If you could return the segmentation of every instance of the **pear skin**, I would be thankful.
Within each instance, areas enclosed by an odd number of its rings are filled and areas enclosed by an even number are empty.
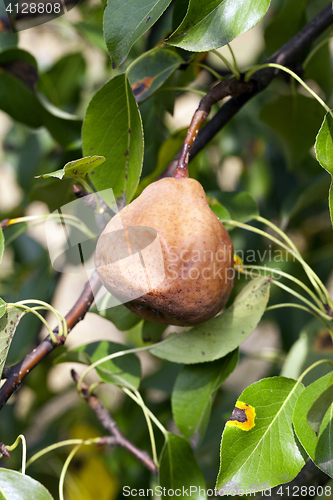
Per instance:
[[[131,310],[142,318],[161,323],[184,326],[192,326],[205,322],[218,314],[226,303],[232,290],[234,274],[233,247],[229,234],[209,206],[203,188],[196,180],[188,178],[179,179],[171,178],[164,178],[149,185],[140,196],[119,212],[108,224],[97,242],[95,261],[97,270],[105,287]]]

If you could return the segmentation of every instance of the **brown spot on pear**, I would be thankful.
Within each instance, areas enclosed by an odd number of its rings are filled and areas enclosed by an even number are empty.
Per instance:
[[[184,326],[190,326],[202,323],[216,316],[227,302],[233,286],[233,246],[229,234],[208,205],[205,193],[199,182],[189,178],[164,178],[149,185],[140,196],[118,213],[108,224],[97,242],[95,261],[97,270],[105,287],[131,310],[142,318],[161,323]]]

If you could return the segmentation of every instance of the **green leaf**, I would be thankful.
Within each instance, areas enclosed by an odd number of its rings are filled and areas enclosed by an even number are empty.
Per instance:
[[[331,404],[328,410],[323,419],[318,437],[318,446],[317,444],[314,460],[313,460],[315,464],[328,475],[333,479],[333,445],[332,441],[333,423],[333,404]]]
[[[172,15],[172,31],[175,31],[179,25],[180,25],[184,18],[186,14],[188,8],[189,0],[176,0],[174,4]]]
[[[147,320],[144,320],[142,327],[141,333],[142,341],[145,342],[150,342],[154,343],[159,341],[161,337],[168,325],[164,324],[155,323]]]
[[[236,367],[238,360],[238,349],[223,358],[209,363],[184,366],[181,370],[176,380],[171,399],[173,415],[176,424],[178,428],[185,437],[191,441],[192,448],[198,446],[205,434],[209,421],[213,402],[215,398],[216,392],[222,383]]]
[[[166,441],[162,450],[160,459],[159,476],[159,485],[167,491],[171,489],[174,490],[174,495],[180,499],[188,498],[190,495],[193,500],[201,500],[206,499],[206,489],[204,479],[201,471],[195,459],[190,445],[186,439],[174,434],[168,433],[166,437]]]
[[[333,402],[333,377],[331,380],[331,385],[324,391],[320,395],[314,402],[309,410],[307,414],[307,420],[312,430],[318,435],[321,425],[327,411]]]
[[[302,28],[306,21],[305,11],[307,2],[307,0],[287,0],[283,5],[282,9],[274,16],[271,22],[267,27],[265,31],[266,52],[269,56],[276,51]]]
[[[100,310],[101,306],[98,307],[94,306],[88,311],[96,314],[110,321],[121,331],[125,331],[129,330],[142,320],[140,317],[130,311],[128,308],[121,304],[114,307],[107,307],[107,303],[106,301],[104,310]]]
[[[93,154],[103,155],[106,159],[104,165],[95,172],[91,173],[90,177],[98,191],[112,188],[114,196],[122,199],[124,203],[129,203],[136,190],[141,173],[143,158],[143,137],[141,117],[126,75],[122,74],[117,76],[109,81],[95,94],[89,104],[84,121],[82,130],[83,152],[87,156]],[[105,199],[109,204],[112,200]]]
[[[212,209],[217,216],[222,219],[222,216],[230,214],[230,216],[224,218],[229,218],[241,222],[246,222],[252,219],[260,213],[256,202],[250,193],[244,191],[239,193],[216,191],[207,192]],[[215,200],[217,200],[222,206],[222,210],[217,204],[215,207]]]
[[[333,225],[333,118],[331,114],[327,113],[322,124],[316,139],[315,149],[316,153],[317,159],[320,164],[331,176],[331,184],[329,192],[329,202],[330,216]]]
[[[38,181],[34,181],[33,187],[29,193],[29,201],[36,201],[36,200],[44,202],[48,207],[51,213],[56,210],[60,207],[64,205],[73,200],[73,192],[72,188],[73,184],[73,180],[69,178],[67,179],[63,179],[60,184],[57,179],[53,178]]]
[[[78,350],[72,350],[61,354],[52,362],[55,364],[60,364],[66,362],[74,362],[89,365],[91,364],[91,358],[86,352]]]
[[[108,53],[106,45],[104,40],[102,28],[101,26],[97,26],[88,22],[84,21],[79,22],[71,24],[82,36],[85,39],[90,43],[99,49],[103,53]]]
[[[0,263],[1,263],[4,251],[5,245],[4,237],[2,228],[0,226]]]
[[[83,85],[86,67],[85,60],[81,52],[67,54],[56,62],[51,68],[40,76],[38,83],[38,89],[56,106],[63,106],[76,104],[79,98],[79,93]]]
[[[4,306],[5,302],[1,299],[0,306],[0,379],[5,364],[10,346],[16,329],[24,313],[20,308]]]
[[[53,172],[40,175],[34,178],[45,178],[54,177],[59,179],[63,179],[64,177],[79,178],[83,178],[89,172],[97,167],[101,164],[105,162],[105,158],[102,156],[89,156],[91,157],[86,157],[76,160],[68,162],[63,168]]]
[[[270,4],[270,0],[214,0],[210,2],[203,2],[199,0],[190,0],[189,6],[185,17],[181,24],[166,42],[190,51],[198,52],[202,52],[217,48],[227,44],[239,35],[254,27],[266,13]]]
[[[30,85],[30,80],[24,81],[16,73],[11,70],[13,63],[18,64],[23,61],[31,66],[30,71],[33,71],[36,64],[35,59],[27,52],[20,49],[12,48],[0,53],[0,64],[6,64],[0,73],[0,109],[6,112],[15,120],[34,128],[45,126],[57,142],[58,141],[64,148],[77,141],[80,137],[81,121],[72,116],[62,112],[48,103],[42,95],[35,92],[34,85]]]
[[[253,408],[255,412],[254,426],[245,431],[241,426],[233,425],[236,421],[228,421],[222,435],[221,450],[221,464],[216,487],[223,490],[223,494],[233,494],[240,490],[260,491],[292,480],[302,468],[305,462],[294,435],[292,424],[293,411],[297,400],[303,389],[303,385],[293,380],[280,377],[272,377],[256,382],[244,390],[238,400]]]
[[[140,102],[146,99],[156,91],[167,79],[184,61],[173,49],[161,46],[159,46],[143,54],[142,56],[135,60],[127,70],[127,75],[134,95],[137,102]]]
[[[12,33],[6,10],[6,6],[5,2],[0,2],[0,19],[2,23],[2,28],[0,31],[0,51],[2,51],[6,48],[16,46],[18,42],[18,33]]]
[[[301,330],[299,338],[292,346],[286,358],[280,375],[290,378],[296,379],[310,366],[314,363],[324,358],[333,361],[332,341],[329,331],[325,328],[320,320],[316,319],[311,319]],[[323,363],[312,370],[305,376],[303,382],[307,386],[319,377],[324,375],[331,370],[329,363]]]
[[[316,49],[315,57],[312,57],[304,69],[303,80],[307,81],[312,80],[316,82],[325,95],[327,100],[331,93],[333,74],[333,69],[330,64],[331,54],[329,43],[324,43],[319,49],[319,45],[323,42],[325,35],[323,34],[320,38],[319,36],[312,46],[312,50]],[[309,12],[307,12],[308,16]]]
[[[37,69],[37,64],[36,60],[33,55],[26,51],[22,49],[11,47],[13,48],[8,48],[0,52],[0,65],[5,65],[10,63],[13,61],[18,61],[22,62],[22,61],[26,63],[33,68]],[[25,67],[26,70],[29,69]]]
[[[101,379],[106,382],[112,383],[121,387],[127,387],[133,389],[138,389],[140,384],[141,374],[141,366],[139,358],[135,354],[131,353],[105,362],[97,367],[96,370]],[[112,342],[103,341],[90,344],[87,349],[87,353],[90,355],[92,363],[93,363],[110,354],[125,350],[128,350],[128,346]]]
[[[261,277],[249,282],[238,295],[232,305],[225,312],[201,325],[179,334],[171,333],[164,341],[152,346],[150,352],[157,357],[178,363],[192,364],[213,361],[221,358],[233,351],[250,335],[260,320],[265,310],[269,297],[270,279],[266,277]]]
[[[74,146],[77,148],[80,141],[80,136],[82,124],[82,121],[74,116],[63,112],[46,101],[40,93],[38,96],[40,102],[43,107],[41,115],[42,119],[42,123],[48,130],[53,137],[59,144],[65,148],[71,148]]]
[[[220,203],[215,199],[211,200],[210,198],[209,201],[209,205],[211,209],[216,216],[221,220],[231,219],[231,216],[228,210]]]
[[[108,0],[104,13],[104,34],[106,43],[110,54],[112,66],[114,69],[125,60],[130,49],[136,40],[148,30],[159,18],[171,2],[171,0],[155,0],[152,2],[149,0],[141,0],[139,4],[136,0],[129,0],[127,3],[120,0]]]
[[[315,99],[306,97],[302,95],[298,94],[290,96],[283,96],[263,106],[260,113],[260,119],[272,128],[280,137],[284,146],[288,160],[291,166],[301,162],[309,153],[310,148],[313,146],[316,134],[322,120],[323,112],[321,107]],[[311,120],[308,120],[309,116],[311,116]]]
[[[8,159],[15,156],[16,171],[17,181],[22,189],[30,194],[30,190],[35,183],[34,177],[41,162],[44,158],[45,152],[44,146],[46,137],[45,131],[39,130],[26,130],[22,135],[18,131],[23,129],[17,124],[7,136],[7,140],[11,144],[13,149],[17,148],[16,154],[10,153]],[[49,141],[47,142],[51,143],[54,141]]]
[[[332,383],[332,371],[314,382],[306,388],[300,396],[295,407],[293,418],[294,429],[299,440],[313,462],[322,470],[331,477],[333,477],[333,445],[332,441],[333,423],[333,405],[331,404],[321,424],[318,436],[311,428],[307,420],[307,415],[314,403],[318,398],[318,394],[323,393]]]
[[[105,382],[114,384],[120,387],[124,387],[137,389],[140,385],[141,373],[141,367],[139,359],[135,354],[131,353],[104,362],[95,368],[101,379]],[[91,364],[111,354],[121,351],[129,350],[128,346],[117,343],[105,341],[100,341],[80,346],[58,357],[55,363],[70,362],[77,362],[85,364]]]
[[[53,500],[53,498],[44,486],[40,483],[28,476],[13,470],[1,468],[0,471],[0,488],[1,500]]]

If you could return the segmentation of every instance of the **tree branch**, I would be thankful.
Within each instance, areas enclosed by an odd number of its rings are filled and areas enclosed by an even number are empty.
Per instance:
[[[5,372],[7,379],[0,389],[0,411],[9,398],[18,387],[27,374],[34,368],[48,355],[57,347],[64,344],[66,339],[63,337],[57,337],[57,344],[52,343],[49,334],[38,346],[25,356],[23,360],[9,368]],[[69,333],[73,329],[76,324],[82,320],[93,302],[94,296],[100,288],[101,284],[99,277],[96,270],[90,280],[86,284],[83,291],[75,304],[65,317]],[[57,336],[58,330],[58,326],[53,331]]]
[[[187,132],[185,140],[179,156],[177,167],[173,177],[178,178],[188,177],[188,164],[190,152],[193,146],[201,126],[208,116],[211,110],[212,105],[227,96],[234,95],[240,95],[250,93],[254,88],[254,82],[251,81],[246,83],[234,78],[232,79],[224,80],[218,84],[201,100],[198,108],[193,117],[189,128]]]
[[[231,119],[247,102],[260,92],[264,90],[279,72],[277,68],[265,68],[258,71],[252,75],[250,82],[246,83],[234,78],[220,82],[202,99],[193,117],[182,148],[174,160],[169,165],[161,177],[173,176],[178,178],[187,177],[187,165]],[[276,63],[287,66],[293,66],[298,62],[302,54],[320,34],[328,28],[333,22],[332,4],[329,4],[311,21],[305,26],[263,64]],[[199,133],[199,129],[210,112],[212,105],[228,95],[235,96],[226,102]]]
[[[120,446],[124,448],[143,464],[149,471],[156,475],[157,475],[158,471],[156,466],[152,459],[147,452],[138,448],[121,433],[116,423],[96,395],[90,394],[88,386],[84,381],[81,384],[81,392],[84,398],[102,425],[112,436],[112,445]],[[71,370],[71,374],[74,381],[77,384],[79,380],[77,373],[73,370]],[[103,437],[100,444],[104,443],[109,444],[108,439]]]

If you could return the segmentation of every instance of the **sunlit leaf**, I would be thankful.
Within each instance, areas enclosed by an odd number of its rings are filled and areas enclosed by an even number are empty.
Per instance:
[[[115,77],[105,84],[94,96],[89,104],[84,121],[82,130],[83,152],[87,156],[92,154],[103,155],[107,161],[95,171],[90,173],[90,178],[99,192],[111,188],[115,197],[125,203],[129,203],[137,187],[141,173],[143,157],[143,134],[140,114],[129,83],[125,74]],[[112,204],[113,200],[104,200]]]
[[[248,283],[236,298],[233,304],[224,312],[213,319],[180,334],[171,333],[164,341],[151,346],[150,352],[160,358],[179,363],[191,364],[211,361],[222,358],[237,348],[252,332],[260,320],[265,310],[269,297],[270,279],[266,277],[261,277]]]
[[[222,383],[236,367],[238,359],[238,352],[237,350],[218,360],[208,363],[184,366],[181,370],[177,378],[172,394],[171,402],[174,419],[178,428],[185,437],[190,440],[193,447],[195,447],[199,444],[205,433],[209,422],[212,406],[217,390]]]
[[[159,46],[143,54],[140,58],[136,59],[132,65],[128,68],[127,73],[128,78],[131,85],[134,96],[137,102],[140,102],[146,99],[156,91],[167,79],[184,61],[175,51],[170,48]]]
[[[1,298],[0,307],[0,377],[1,377],[11,343],[16,329],[24,313],[21,309],[14,307],[4,306],[5,302]]]
[[[225,0],[216,0],[209,2],[203,2],[199,0],[190,0],[189,6],[185,17],[180,25],[167,41],[169,43],[190,51],[198,52],[202,52],[217,48],[227,44],[239,35],[247,31],[256,25],[268,10],[270,0]]]
[[[125,2],[118,0],[108,0],[104,14],[104,33],[105,39],[110,55],[113,68],[115,68],[125,60],[130,49],[136,40],[148,30],[158,19],[169,5],[171,0],[143,0],[138,4],[137,0],[132,0]]]
[[[35,178],[44,178],[53,177],[61,179],[65,177],[78,178],[83,178],[89,172],[96,168],[106,160],[103,156],[91,156],[69,162],[61,169],[53,172],[40,175]]]
[[[53,500],[53,498],[44,486],[35,480],[28,476],[13,470],[0,468],[0,490],[1,500]]]
[[[290,378],[296,379],[311,365],[324,358],[333,361],[333,345],[330,333],[318,319],[313,319],[304,325],[300,333],[299,339],[293,344],[287,355],[281,371],[281,375]],[[304,378],[304,384],[308,385],[319,377],[324,375],[331,370],[329,363],[319,364],[315,369],[310,371]]]
[[[1,263],[3,255],[5,244],[3,232],[2,228],[0,226],[0,263]]]
[[[196,500],[203,500],[207,498],[205,493],[206,489],[204,479],[201,471],[195,459],[190,445],[186,439],[180,436],[168,433],[166,437],[166,441],[162,450],[160,459],[159,476],[159,485],[167,491],[172,489],[175,493],[174,494],[177,498],[184,499],[190,497]]]
[[[333,225],[333,118],[330,112],[325,117],[316,139],[315,147],[317,159],[320,164],[331,176],[331,184],[329,192],[329,205],[331,220]]]
[[[234,420],[229,420],[226,425],[222,436],[221,451],[221,464],[217,482],[217,488],[223,490],[223,494],[234,494],[241,490],[251,490],[260,491],[292,480],[298,473],[306,462],[297,444],[292,425],[292,416],[296,401],[304,388],[302,384],[296,381],[282,377],[272,377],[256,382],[244,390],[238,401],[250,406],[251,413],[255,413],[254,424],[251,428],[234,424],[243,421],[242,414]],[[246,413],[245,418],[249,418]]]
[[[332,440],[333,424],[333,402],[328,408],[321,423],[318,436],[310,426],[307,420],[307,415],[320,394],[327,390],[332,383],[332,371],[317,380],[305,388],[298,400],[294,411],[293,422],[296,434],[300,442],[313,462],[322,470],[331,477],[333,477],[333,444]]]

